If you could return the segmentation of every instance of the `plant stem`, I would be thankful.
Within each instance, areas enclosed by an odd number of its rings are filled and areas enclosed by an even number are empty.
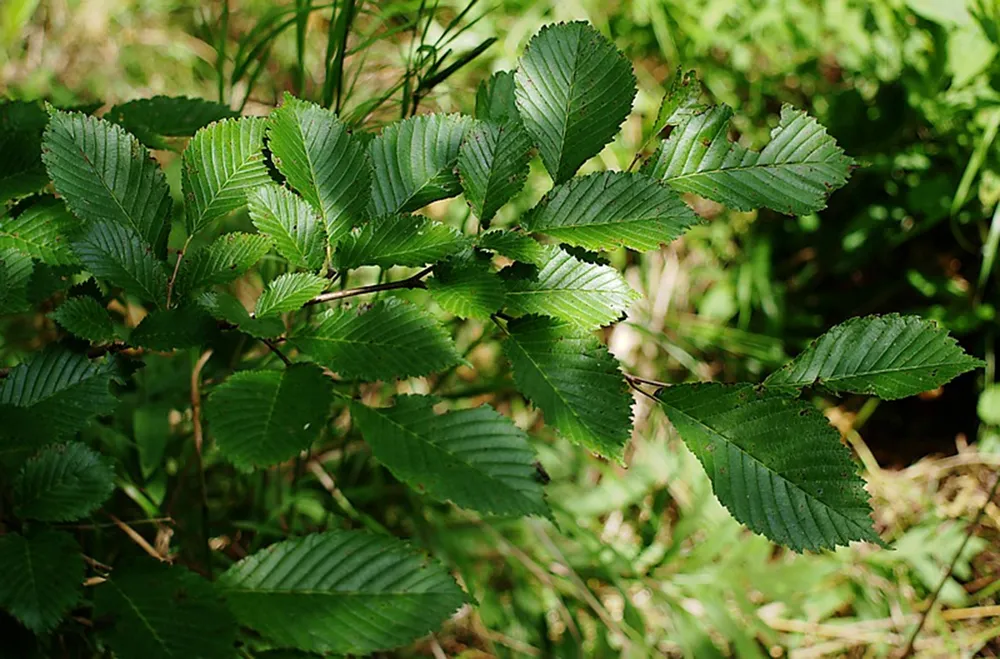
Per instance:
[[[291,366],[292,364],[291,360],[282,352],[272,340],[264,338],[260,340],[283,362],[286,367]]]
[[[199,477],[201,530],[203,538],[202,546],[205,553],[205,568],[208,579],[212,579],[212,550],[210,544],[210,534],[207,489],[202,456],[203,438],[203,431],[201,421],[201,407],[200,384],[202,370],[214,352],[210,348],[202,354],[192,370],[190,385],[191,389],[192,419],[197,468]]]
[[[989,505],[992,501],[1000,485],[1000,473],[998,473],[984,503],[979,509],[963,541],[950,562],[945,573],[932,594],[927,606],[923,612],[917,625],[911,634],[903,652],[899,655],[899,659],[905,659],[913,654],[915,642],[929,615],[933,609],[940,594],[965,550],[975,530]]]
[[[393,282],[383,283],[338,291],[323,293],[306,302],[304,306],[308,306],[345,298],[396,289],[406,289],[425,288],[423,278],[432,271],[433,267],[427,267],[408,278]]]
[[[166,297],[166,308],[169,309],[171,303],[172,295],[176,279],[178,275],[180,265],[193,237],[189,235],[178,254],[172,274],[168,282]]]

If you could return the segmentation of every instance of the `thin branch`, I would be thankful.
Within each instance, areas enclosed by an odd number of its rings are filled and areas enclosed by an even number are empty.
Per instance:
[[[667,387],[671,386],[669,383],[648,379],[642,377],[627,373],[625,373],[625,378],[632,381],[643,384],[647,384],[653,386],[663,387]]]
[[[393,282],[377,284],[339,291],[333,291],[321,294],[306,302],[304,306],[308,306],[345,298],[396,289],[408,289],[425,288],[425,283],[421,280],[432,271],[433,267],[427,267],[408,278]]]
[[[169,557],[162,555],[154,549],[144,537],[114,515],[110,513],[106,513],[115,525],[120,529],[138,546],[146,553],[153,558],[161,562],[171,562]]]
[[[211,579],[212,573],[212,550],[210,544],[209,519],[207,489],[202,456],[203,442],[203,431],[201,421],[201,399],[200,390],[201,372],[213,353],[210,348],[202,354],[192,370],[190,383],[191,389],[192,419],[197,468],[199,477],[201,530],[203,537],[203,548],[205,552],[205,567],[208,578]]]
[[[953,557],[944,575],[932,594],[927,606],[923,612],[917,625],[911,634],[903,652],[899,655],[899,659],[905,659],[912,655],[917,637],[934,607],[940,594],[965,550],[975,530],[993,499],[1000,485],[1000,474],[997,474],[993,484],[985,500],[979,509],[962,543]]]
[[[171,303],[172,295],[176,279],[178,275],[179,269],[182,261],[193,237],[193,235],[187,238],[184,244],[178,253],[173,272],[168,282],[166,296],[166,308],[169,309]]]
[[[279,357],[286,367],[291,366],[292,364],[291,360],[282,352],[272,340],[264,338],[260,339],[275,355]]]

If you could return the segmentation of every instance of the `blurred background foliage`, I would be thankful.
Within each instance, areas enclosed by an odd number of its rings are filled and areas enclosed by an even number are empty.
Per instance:
[[[1000,3],[993,0],[458,0],[229,0],[4,0],[0,5],[0,92],[11,98],[44,98],[61,105],[114,102],[159,94],[217,97],[250,114],[274,106],[286,90],[339,109],[345,118],[367,128],[418,111],[472,111],[477,83],[492,71],[511,68],[530,35],[545,22],[588,18],[634,61],[641,92],[623,133],[587,169],[626,168],[677,66],[698,71],[708,97],[736,108],[733,137],[749,145],[762,145],[784,102],[815,114],[859,164],[852,180],[821,214],[794,218],[767,212],[729,213],[704,200],[690,199],[706,222],[675,244],[640,259],[622,252],[613,257],[645,298],[606,339],[632,373],[665,381],[759,379],[825,329],[853,315],[897,311],[937,318],[989,366],[918,399],[879,405],[864,399],[818,400],[864,464],[880,532],[893,551],[861,545],[823,555],[794,555],[746,532],[719,507],[698,464],[644,399],[636,402],[637,431],[627,471],[599,461],[548,435],[537,442],[559,528],[540,522],[485,522],[427,505],[417,520],[384,503],[399,488],[371,468],[364,446],[349,445],[326,461],[330,471],[290,491],[275,478],[247,508],[264,510],[266,522],[244,523],[265,539],[269,528],[350,518],[359,524],[389,526],[449,560],[481,607],[462,611],[440,635],[399,654],[435,656],[774,656],[893,656],[904,645],[953,556],[962,548],[914,650],[918,657],[1000,656],[1000,508],[985,501],[1000,463],[1000,389],[995,384],[995,340],[1000,289],[995,263],[1000,235],[1000,63]],[[184,360],[150,357],[143,398],[135,401],[134,441],[177,442],[177,413],[186,403],[168,392],[189,373]],[[528,426],[538,419],[490,378],[498,356],[468,338],[468,357],[479,372],[461,368],[454,376],[485,387],[482,396]],[[527,209],[546,190],[547,178],[537,170],[515,207]],[[442,221],[463,222],[468,213],[461,199],[432,207]],[[133,485],[138,502],[162,489],[153,480]]]

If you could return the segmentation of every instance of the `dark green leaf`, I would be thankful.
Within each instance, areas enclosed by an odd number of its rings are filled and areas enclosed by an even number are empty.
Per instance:
[[[566,438],[608,458],[622,460],[624,448],[631,436],[631,398],[627,384],[615,359],[595,337],[588,333],[583,333],[568,323],[542,317],[530,317],[509,322],[508,327],[509,334],[504,343],[504,352],[512,365],[515,382],[519,390],[544,413],[546,422],[554,427]]]
[[[916,316],[891,315],[853,318],[833,328],[815,341],[794,360],[766,379],[765,384],[779,388],[818,385],[835,392],[867,394],[888,400],[906,397],[937,388],[959,375],[984,365],[982,361],[966,354],[946,330],[934,323]]]
[[[400,266],[416,267],[439,261],[461,250],[467,243],[461,233],[449,226],[419,215],[393,215],[375,219],[347,235],[338,247],[334,260],[337,268],[343,270],[356,268],[365,265],[378,265],[383,267]]]
[[[500,71],[495,73],[487,80],[481,83],[476,93],[475,117],[480,120],[500,124],[505,124],[509,122],[522,123],[515,102],[515,84],[513,71]]]
[[[434,271],[434,277],[427,281],[427,288],[435,302],[448,312],[462,318],[475,318],[487,320],[504,305],[505,293],[503,281],[490,268],[489,261],[473,256],[466,258],[459,256],[437,266]]]
[[[499,229],[489,231],[480,235],[477,244],[481,248],[520,262],[542,267],[550,259],[550,249],[540,243],[530,236],[516,231]]]
[[[0,249],[13,248],[42,262],[51,265],[71,265],[77,262],[70,245],[70,241],[78,232],[81,222],[68,211],[62,202],[49,196],[37,201],[15,217],[0,216]]]
[[[114,490],[114,471],[98,454],[82,443],[72,442],[67,444],[49,446],[26,462],[14,483],[14,498],[18,517],[53,522],[73,521],[87,516],[107,500]]]
[[[55,311],[51,312],[48,316],[69,332],[93,343],[108,343],[114,340],[115,332],[112,319],[106,308],[93,298],[88,296],[67,298]]]
[[[317,439],[325,424],[331,403],[333,382],[313,364],[295,364],[280,371],[244,371],[236,373],[215,389],[206,401],[206,416],[220,452],[235,465],[244,469],[269,466],[288,460],[308,448]]]
[[[554,188],[521,220],[527,230],[547,234],[562,242],[592,250],[606,250],[621,246],[641,251],[655,250],[681,236],[698,218],[673,190],[642,174],[619,172],[602,172],[572,179]]]
[[[192,305],[153,311],[147,315],[131,333],[128,341],[131,345],[157,351],[168,351],[196,347],[206,344],[212,339],[216,331],[216,323],[207,313],[197,306]]]
[[[434,201],[461,194],[461,184],[454,170],[464,136],[471,126],[472,118],[461,115],[420,115],[386,126],[370,145],[369,150],[374,168],[372,195],[374,215],[383,216],[416,210]]]
[[[172,567],[147,560],[143,562],[135,561],[115,568],[107,582],[95,588],[94,602],[96,619],[109,622],[99,631],[118,659],[232,659],[238,655],[235,646],[237,625],[214,584],[179,566]]]
[[[461,148],[457,164],[466,198],[483,226],[487,227],[497,211],[522,189],[528,174],[532,143],[530,137],[521,124],[513,122],[501,125],[478,121],[469,132]]]
[[[371,193],[371,166],[364,142],[339,121],[334,113],[317,105],[296,99],[286,94],[283,105],[271,115],[268,133],[269,145],[276,166],[293,188],[318,210],[326,228],[330,244],[335,244],[352,227],[364,220]]]
[[[280,254],[286,258],[293,267],[314,270],[321,268],[326,256],[327,240],[324,225],[320,218],[306,202],[287,189],[277,185],[265,185],[253,189],[247,192],[249,214],[254,224],[261,233],[270,237]]]
[[[30,630],[41,635],[53,630],[79,599],[84,575],[84,566],[79,547],[71,534],[61,531],[46,530],[26,537],[10,532],[0,537],[0,598],[0,606],[8,611]]]
[[[156,96],[151,98],[134,100],[114,106],[104,118],[119,124],[142,141],[147,146],[154,149],[164,149],[170,146],[168,138],[191,137],[200,129],[216,121],[236,118],[240,115],[224,105],[203,99],[183,97]]]
[[[345,307],[329,310],[320,317],[318,325],[305,328],[290,339],[291,343],[314,360],[345,378],[357,378],[367,380],[385,380],[421,376],[446,369],[460,362],[461,358],[449,337],[437,322],[414,306],[394,298],[389,298],[376,303],[370,308],[360,313]]]
[[[465,602],[464,594],[442,566],[394,538],[357,531],[332,531],[279,542],[237,563],[219,578],[230,606],[238,621],[280,645],[321,653],[334,652],[361,654],[397,647],[431,631]]]
[[[256,234],[230,233],[221,236],[206,247],[193,251],[184,258],[179,269],[176,285],[177,290],[184,292],[213,285],[226,283],[240,277],[266,254],[270,247],[270,241],[264,236]]]
[[[516,103],[526,129],[538,147],[544,165],[556,183],[567,181],[586,160],[598,154],[613,137],[630,112],[636,92],[636,84],[630,63],[610,42],[586,22],[545,26],[530,41],[520,61],[515,76]]]
[[[373,453],[396,477],[432,498],[451,501],[459,506],[497,515],[550,515],[534,466],[535,456],[526,434],[505,417],[487,405],[438,415],[432,410],[438,399],[427,396],[399,396],[391,408],[371,408],[357,403],[351,404],[352,415]]]
[[[106,280],[109,284],[119,287],[141,299],[163,307],[165,303],[168,279],[165,263],[156,259],[151,247],[147,244],[132,230],[123,225],[105,221],[90,223],[79,238],[73,244],[73,249],[81,264],[97,278]]]
[[[872,528],[871,507],[849,450],[841,443],[839,434],[812,405],[750,385],[696,384],[671,386],[660,390],[656,395],[675,428],[706,469],[717,497],[735,518],[754,531],[797,551],[827,549],[859,540],[883,544]]]
[[[38,102],[12,101],[0,101],[0,154],[4,154],[0,161],[0,206],[10,200],[42,190],[49,181],[41,158],[42,144],[42,136],[49,117]]]

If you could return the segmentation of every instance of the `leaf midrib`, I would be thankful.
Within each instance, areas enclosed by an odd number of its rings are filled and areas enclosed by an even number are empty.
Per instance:
[[[953,362],[942,362],[916,365],[897,368],[880,369],[865,371],[853,374],[836,374],[828,377],[818,373],[815,378],[777,381],[780,385],[807,385],[815,382],[832,383],[862,377],[868,377],[912,371],[939,368],[951,366],[975,366],[977,362],[971,361],[960,362],[956,361]]]

